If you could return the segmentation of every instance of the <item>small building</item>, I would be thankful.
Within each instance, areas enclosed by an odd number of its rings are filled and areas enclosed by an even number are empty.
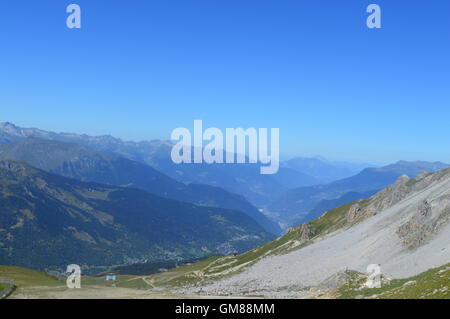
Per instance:
[[[106,281],[116,281],[116,274],[114,273],[108,273],[106,276]]]

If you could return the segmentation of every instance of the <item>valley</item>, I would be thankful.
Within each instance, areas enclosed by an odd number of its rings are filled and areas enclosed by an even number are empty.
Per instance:
[[[304,166],[317,165],[324,171],[313,170],[312,184],[353,173],[347,164],[319,164],[317,160],[298,159],[282,165],[278,175],[264,176],[254,167],[207,165],[174,167],[167,160],[168,143],[157,142],[133,144],[109,137],[93,137],[54,133],[33,129],[21,129],[7,122],[0,131],[0,202],[0,278],[14,281],[16,288],[8,298],[106,298],[155,299],[212,298],[448,298],[450,250],[448,244],[450,233],[450,165],[438,162],[399,162],[383,167],[365,168],[351,176],[325,183],[299,187],[292,180],[305,175]],[[75,261],[83,268],[82,289],[68,289],[65,285],[64,267]],[[383,287],[374,289],[364,287],[368,276],[366,269],[371,264],[380,265]],[[113,282],[105,281],[104,273],[117,270],[117,279]],[[208,178],[193,180],[187,176]]]
[[[215,254],[229,254],[235,251],[241,252],[273,238],[256,221],[239,211],[203,206],[162,198],[137,189],[116,187],[92,183],[87,183],[44,172],[17,161],[0,160],[0,203],[2,210],[0,217],[0,259],[3,264],[26,266],[41,270],[67,266],[74,259],[81,265],[89,265],[93,267],[104,267],[137,261],[180,260]]]

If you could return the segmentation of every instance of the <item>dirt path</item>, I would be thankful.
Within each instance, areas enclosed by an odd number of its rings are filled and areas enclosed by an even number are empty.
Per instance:
[[[17,289],[10,298],[13,299],[186,299],[221,298],[223,297],[175,294],[170,292],[149,290],[142,290],[126,288],[113,287],[91,286],[79,289],[69,289],[62,286],[60,287],[26,287]]]

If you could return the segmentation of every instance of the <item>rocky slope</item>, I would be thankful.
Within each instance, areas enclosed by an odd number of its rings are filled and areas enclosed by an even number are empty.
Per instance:
[[[327,184],[299,188],[291,190],[285,193],[277,200],[267,207],[267,211],[276,218],[289,227],[296,226],[299,222],[303,223],[309,221],[308,217],[310,213],[320,207],[324,201],[335,200],[341,199],[349,193],[372,193],[380,190],[394,183],[400,176],[405,175],[411,177],[415,177],[422,171],[435,172],[449,167],[449,165],[438,162],[434,163],[428,162],[412,162],[401,161],[384,167],[376,168],[368,168],[354,176]]]
[[[368,264],[379,264],[383,275],[388,278],[406,278],[450,262],[450,250],[448,244],[450,236],[450,170],[445,170],[433,174],[423,173],[413,180],[404,176],[399,179],[396,184],[383,190],[367,200],[348,204],[328,212],[316,220],[292,229],[283,237],[238,257],[212,260],[202,268],[202,277],[190,281],[193,286],[182,291],[210,294],[237,295],[262,295],[270,297],[301,297],[306,295],[312,287],[318,286],[329,278],[343,271],[352,270],[365,274]],[[155,281],[161,280],[161,284],[170,285],[175,279],[167,280],[169,274],[155,276]],[[189,277],[188,268],[178,270],[180,276]]]

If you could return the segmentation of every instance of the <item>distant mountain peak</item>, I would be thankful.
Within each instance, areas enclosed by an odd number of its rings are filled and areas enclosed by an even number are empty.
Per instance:
[[[5,132],[7,133],[16,135],[19,134],[20,130],[21,129],[12,123],[10,122],[3,122],[1,123],[0,124],[0,129]]]
[[[173,144],[168,140],[160,140],[156,139],[154,140],[130,141],[120,139],[109,134],[97,135],[93,136],[85,134],[81,134],[68,132],[62,132],[58,133],[50,131],[43,130],[36,128],[24,128],[7,121],[8,122],[0,122],[0,137],[3,135],[10,135],[15,141],[19,138],[35,137],[44,139],[55,140],[85,144],[89,145],[90,144],[100,143],[109,144],[134,145],[138,146],[142,145],[161,146],[172,146]],[[10,142],[10,138],[5,141]]]
[[[5,127],[10,126],[17,127],[12,123],[7,121],[5,122],[0,122],[0,127]]]

